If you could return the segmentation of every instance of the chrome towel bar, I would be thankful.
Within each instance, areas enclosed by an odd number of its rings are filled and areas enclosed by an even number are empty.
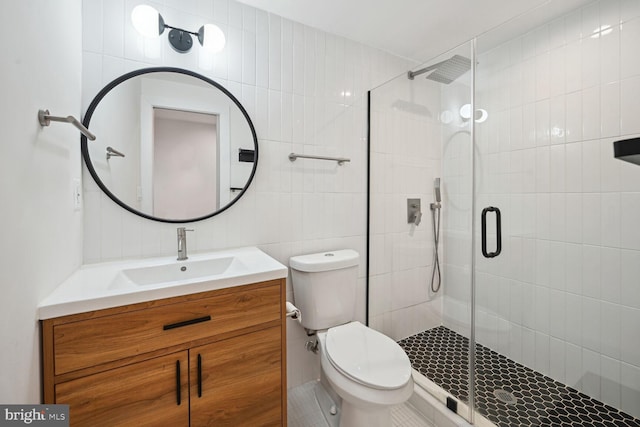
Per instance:
[[[95,140],[96,136],[89,131],[82,123],[72,116],[63,117],[55,116],[50,115],[49,110],[42,110],[42,109],[38,111],[38,119],[41,126],[49,126],[51,121],[62,122],[70,123],[80,130],[80,132],[90,140]]]
[[[292,153],[290,153],[288,157],[290,161],[294,161],[298,158],[302,158],[313,159],[324,160],[335,161],[339,164],[337,165],[341,165],[345,162],[349,162],[352,160],[348,158],[329,157],[323,156],[307,155]]]

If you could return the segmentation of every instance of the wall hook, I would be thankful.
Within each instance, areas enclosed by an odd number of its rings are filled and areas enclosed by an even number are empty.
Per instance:
[[[111,157],[123,157],[124,159],[125,155],[124,154],[116,150],[109,146],[106,150],[106,157],[108,161]]]
[[[49,126],[51,121],[62,122],[70,123],[80,130],[80,132],[90,140],[95,140],[96,136],[89,131],[86,127],[73,116],[62,117],[50,115],[49,110],[42,110],[42,109],[38,111],[38,119],[41,126]]]

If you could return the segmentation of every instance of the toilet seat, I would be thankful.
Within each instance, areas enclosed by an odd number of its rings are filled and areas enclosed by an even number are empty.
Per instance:
[[[411,377],[411,366],[408,356],[397,343],[388,337],[355,321],[329,329],[326,334],[326,355],[332,366],[344,375],[356,382],[369,387],[382,390],[392,390],[405,386]]]

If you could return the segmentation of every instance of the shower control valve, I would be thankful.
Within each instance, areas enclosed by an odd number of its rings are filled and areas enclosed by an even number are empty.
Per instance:
[[[420,224],[422,215],[421,206],[421,199],[417,198],[407,199],[407,223],[411,224],[415,224],[417,226]]]

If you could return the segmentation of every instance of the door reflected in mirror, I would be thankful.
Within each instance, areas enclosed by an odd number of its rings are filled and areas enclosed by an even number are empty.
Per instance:
[[[96,182],[105,193],[124,208],[146,218],[167,222],[188,222],[210,217],[230,207],[246,190],[253,178],[257,163],[258,146],[254,127],[245,109],[227,90],[214,81],[187,70],[168,68],[150,68],[136,71],[123,76],[106,86],[95,98],[86,113],[84,123],[97,137],[96,141],[82,140],[83,156],[88,169]],[[113,155],[114,150],[123,155]]]
[[[218,115],[154,107],[153,138],[153,162],[149,168],[152,172],[152,189],[142,189],[143,200],[150,200],[153,215],[160,217],[176,216],[190,218],[199,216],[200,212],[213,212],[219,208],[218,174],[219,166],[217,127]]]

